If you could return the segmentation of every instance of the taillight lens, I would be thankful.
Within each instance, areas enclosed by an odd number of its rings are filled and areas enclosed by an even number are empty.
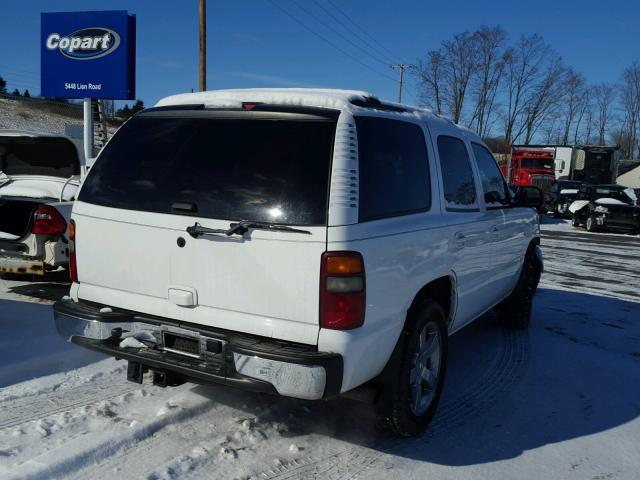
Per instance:
[[[71,220],[69,227],[69,272],[71,281],[75,283],[79,283],[78,279],[75,247],[76,231],[76,226],[74,220]]]
[[[322,255],[321,266],[320,307],[320,326],[323,328],[345,330],[359,327],[364,323],[365,309],[365,275],[363,258],[359,252],[326,252]]]
[[[62,216],[56,209],[48,205],[39,205],[34,214],[34,219],[32,233],[36,234],[51,235],[60,235],[65,233],[67,226],[65,219]]]

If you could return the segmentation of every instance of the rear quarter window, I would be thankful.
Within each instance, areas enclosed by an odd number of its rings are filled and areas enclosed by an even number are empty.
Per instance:
[[[412,123],[383,118],[362,116],[355,118],[359,151],[359,222],[410,214],[429,210],[431,201],[431,195],[428,156],[423,132],[420,126]]]
[[[474,177],[468,152],[464,142],[459,138],[448,136],[439,136],[437,142],[442,175],[445,202],[447,210],[475,210],[478,208]]]

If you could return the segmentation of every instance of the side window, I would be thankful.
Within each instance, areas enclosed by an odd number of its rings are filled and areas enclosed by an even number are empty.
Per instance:
[[[443,181],[444,195],[447,209],[451,210],[462,209],[477,209],[476,193],[473,174],[467,150],[463,141],[457,138],[448,136],[439,136],[437,142]]]
[[[507,191],[507,187],[503,176],[499,169],[493,156],[484,146],[476,143],[471,143],[478,168],[482,185],[485,203],[488,208],[504,206],[509,203],[509,197]]]
[[[359,152],[359,222],[364,221],[425,211],[429,209],[431,195],[427,151],[423,131],[417,124],[375,117],[356,117]]]

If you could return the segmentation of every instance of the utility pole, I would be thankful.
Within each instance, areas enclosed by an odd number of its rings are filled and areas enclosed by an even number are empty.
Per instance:
[[[206,0],[200,0],[199,17],[199,28],[200,36],[199,40],[200,60],[199,83],[200,91],[206,91]]]
[[[399,82],[397,100],[398,103],[401,103],[402,96],[402,92],[404,81],[404,69],[410,66],[406,64],[397,64],[395,65],[391,65],[391,67],[395,69],[399,69]]]

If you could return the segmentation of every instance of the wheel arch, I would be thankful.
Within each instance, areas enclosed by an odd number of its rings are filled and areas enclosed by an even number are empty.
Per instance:
[[[447,275],[441,276],[430,281],[426,284],[422,286],[414,296],[406,315],[405,322],[405,327],[413,311],[421,305],[425,300],[430,299],[436,301],[444,311],[448,327],[450,327],[455,316],[457,300],[456,289],[456,275],[452,272]]]

